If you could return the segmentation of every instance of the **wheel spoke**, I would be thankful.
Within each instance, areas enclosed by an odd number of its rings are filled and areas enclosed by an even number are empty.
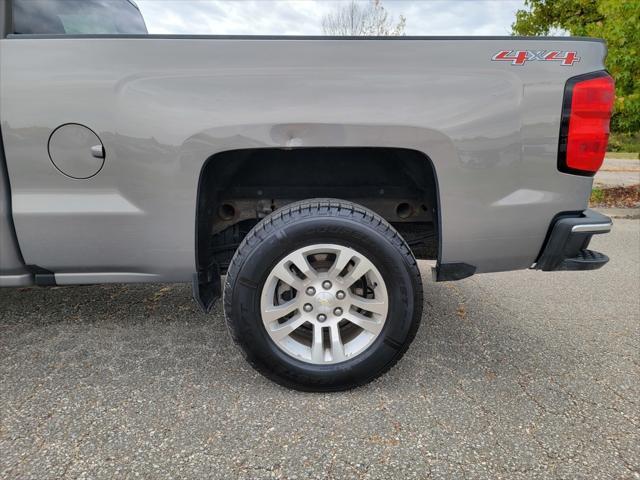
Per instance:
[[[346,288],[350,287],[354,283],[371,270],[371,263],[362,258],[360,258],[358,262],[342,279]]]
[[[297,298],[283,304],[275,306],[271,306],[264,309],[262,313],[263,321],[267,323],[273,322],[291,313],[299,308]]]
[[[303,286],[302,280],[296,276],[286,267],[282,264],[277,265],[273,271],[273,275],[290,286],[297,290],[301,290]]]
[[[384,319],[379,321],[374,319],[369,318],[357,313],[353,312],[349,312],[343,317],[348,321],[375,335],[379,333],[382,328],[384,323]]]
[[[312,341],[311,354],[312,360],[316,363],[324,363],[323,330],[321,326],[314,324],[313,331],[313,337]]]
[[[341,361],[345,359],[344,345],[343,345],[339,329],[337,324],[335,324],[330,327],[331,352],[332,361]]]
[[[310,265],[306,256],[302,253],[298,251],[294,253],[288,257],[293,264],[309,279],[313,279],[317,278],[317,273],[314,268]]]
[[[271,269],[268,277],[264,280],[260,294],[260,313],[265,332],[276,346],[290,356],[301,361],[318,365],[337,364],[348,361],[365,351],[380,335],[388,319],[389,299],[385,280],[375,264],[364,254],[345,245],[317,243],[304,246],[288,251]],[[345,277],[339,276],[346,271]]]
[[[336,277],[346,266],[353,256],[343,250],[338,250],[336,253],[336,257],[334,262],[332,266],[328,272],[329,276]]]
[[[271,335],[276,341],[280,341],[289,335],[301,326],[306,320],[303,315],[299,315],[293,317],[283,324],[278,326],[279,327],[270,331]]]
[[[387,306],[385,302],[381,300],[377,299],[366,299],[358,296],[352,295],[350,299],[350,302],[353,306],[366,311],[382,315],[386,314],[387,310]]]

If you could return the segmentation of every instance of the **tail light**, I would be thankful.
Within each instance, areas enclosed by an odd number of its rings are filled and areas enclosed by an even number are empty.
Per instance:
[[[558,168],[561,172],[587,176],[593,176],[601,166],[605,156],[609,135],[609,124],[612,111],[615,92],[614,80],[605,72],[601,71],[575,77],[568,80],[565,87],[561,123],[558,154]]]

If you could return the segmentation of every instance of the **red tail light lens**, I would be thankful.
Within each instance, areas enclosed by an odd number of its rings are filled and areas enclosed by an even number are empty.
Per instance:
[[[605,72],[597,72],[570,78],[565,86],[558,155],[558,168],[562,172],[589,176],[593,176],[601,166],[605,156],[609,135],[609,124],[612,111],[615,92],[614,80]]]

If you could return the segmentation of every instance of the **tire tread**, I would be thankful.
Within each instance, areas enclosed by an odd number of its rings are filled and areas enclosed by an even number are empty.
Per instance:
[[[356,380],[349,388],[354,388],[365,384],[384,374],[396,364],[407,350],[416,335],[422,314],[423,300],[422,279],[417,262],[409,246],[393,226],[376,213],[360,205],[342,200],[327,198],[318,198],[294,202],[270,214],[260,221],[244,238],[235,252],[229,265],[223,293],[223,302],[226,325],[235,344],[239,346],[240,342],[237,330],[228,313],[232,311],[232,293],[238,280],[238,276],[249,252],[269,235],[284,226],[301,218],[330,216],[354,219],[381,234],[401,252],[411,275],[418,286],[416,290],[414,318],[416,318],[406,339],[389,362],[379,371],[368,377]],[[282,385],[299,390],[310,391],[327,391],[344,390],[344,387],[313,386],[296,383],[281,375],[277,375],[272,371],[253,361],[242,348],[240,348],[245,358],[253,368],[272,380]]]

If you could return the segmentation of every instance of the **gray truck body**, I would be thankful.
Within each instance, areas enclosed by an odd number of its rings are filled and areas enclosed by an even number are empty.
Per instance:
[[[244,149],[277,149],[367,147],[403,148],[421,152],[432,165],[437,180],[439,264],[467,264],[478,273],[530,268],[537,260],[555,215],[586,210],[593,178],[560,172],[556,166],[564,86],[570,77],[604,69],[605,44],[593,39],[559,38],[398,38],[394,39],[299,37],[62,36],[12,35],[0,40],[0,119],[6,162],[0,162],[0,286],[31,285],[38,271],[47,271],[58,285],[109,282],[190,282],[197,270],[196,233],[199,177],[207,160],[219,153]],[[47,148],[53,131],[65,124],[82,124],[95,132],[104,145],[105,159],[99,173],[83,180],[65,175],[52,162]],[[532,61],[520,66],[491,59],[502,50],[576,51],[580,60],[570,65],[549,61]]]

